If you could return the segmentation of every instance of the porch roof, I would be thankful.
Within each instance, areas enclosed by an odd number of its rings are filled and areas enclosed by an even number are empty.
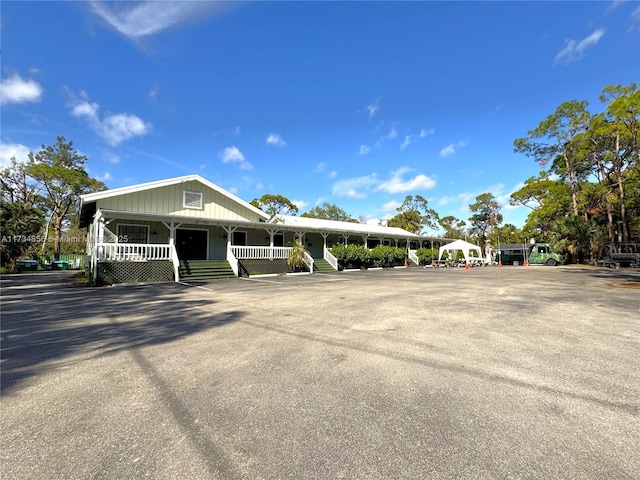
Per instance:
[[[341,235],[345,234],[358,236],[367,234],[373,238],[378,238],[412,240],[448,240],[438,237],[432,237],[417,235],[399,228],[370,225],[299,217],[290,217],[304,221],[298,223],[294,221],[272,223],[222,219],[206,219],[199,217],[175,216],[114,210],[101,209],[102,214],[107,218],[129,219],[130,220],[141,219],[157,221],[172,222],[184,224],[251,228],[265,230],[273,229],[280,232],[331,233]],[[316,222],[308,222],[308,220],[316,220]]]

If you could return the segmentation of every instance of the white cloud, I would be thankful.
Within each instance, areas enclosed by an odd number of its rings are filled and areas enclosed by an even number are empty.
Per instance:
[[[405,150],[410,144],[415,142],[417,139],[424,138],[429,135],[433,134],[436,131],[433,129],[421,129],[418,135],[406,135],[403,142],[400,146],[401,151]],[[394,132],[393,127],[390,136]],[[396,132],[397,134],[397,129]]]
[[[610,11],[615,9],[627,1],[625,0],[613,0],[607,9],[607,11]]]
[[[218,2],[184,2],[162,1],[145,1],[132,3],[128,2],[117,2],[91,1],[92,11],[118,32],[134,40],[153,35],[191,20],[200,19],[214,9],[220,9]]]
[[[108,155],[107,160],[109,163],[114,164],[119,164],[120,162],[120,157],[117,155]]]
[[[396,138],[398,134],[398,124],[394,122],[391,127],[391,129],[388,134],[382,137],[383,140],[390,140]]]
[[[156,100],[157,95],[159,92],[159,87],[157,84],[150,90],[148,95],[150,100],[155,103],[157,99]]]
[[[215,136],[223,135],[236,136],[240,136],[241,132],[239,125],[229,129],[222,129],[217,131],[212,134]]]
[[[632,20],[640,23],[640,6],[639,6],[632,12],[631,16]]]
[[[370,152],[371,148],[365,145],[361,145],[359,150],[359,154],[361,155],[365,155]]]
[[[377,97],[374,102],[367,106],[367,110],[369,118],[371,119],[375,115],[379,108],[379,105],[380,97]]]
[[[555,57],[555,64],[560,63],[566,65],[583,57],[587,49],[597,44],[604,34],[607,29],[602,28],[595,30],[595,31],[580,41],[570,39],[566,41],[565,46]]]
[[[373,174],[365,176],[342,180],[335,183],[332,190],[334,195],[339,196],[343,196],[353,198],[365,198],[379,182],[376,178],[376,174],[374,172]]]
[[[272,133],[267,137],[266,142],[267,144],[279,147],[283,147],[287,145],[287,144],[278,133]]]
[[[394,200],[390,200],[392,201],[387,202],[382,205],[381,210],[384,212],[397,212],[397,208],[401,205],[401,203]]]
[[[26,163],[28,160],[28,154],[30,153],[31,149],[24,145],[17,143],[8,143],[0,142],[0,167],[7,167],[11,165],[11,160],[14,156],[18,162],[22,163]]]
[[[442,149],[440,152],[440,156],[444,158],[446,158],[455,153],[455,146],[454,144],[450,144]]]
[[[115,146],[133,137],[147,135],[151,130],[151,125],[145,122],[135,115],[127,113],[109,114],[101,118],[98,112],[100,107],[96,102],[90,103],[85,92],[81,91],[79,95],[74,95],[66,86],[65,89],[70,97],[71,115],[80,118],[84,118],[91,129],[105,140],[111,145]]]
[[[301,200],[292,200],[292,202],[299,210],[300,211],[304,210],[308,204],[309,203]]]
[[[335,183],[333,187],[333,194],[339,196],[344,196],[354,198],[365,198],[370,194],[378,191],[382,191],[393,194],[419,190],[427,190],[435,187],[436,182],[428,176],[421,174],[407,180],[403,180],[403,175],[413,170],[412,169],[404,167],[391,173],[391,177],[385,181],[378,178],[376,173],[365,176],[341,180]]]
[[[105,182],[113,179],[113,178],[109,172],[105,172],[103,175],[99,175],[98,174],[97,179],[103,182]]]
[[[337,171],[333,170],[334,171],[329,172],[328,177],[331,178],[335,178],[337,175]]]
[[[19,74],[15,73],[7,78],[2,79],[0,83],[0,104],[18,103],[39,102],[41,99],[43,92],[43,87],[32,79],[23,79]]]
[[[238,148],[234,146],[230,146],[232,147],[227,147],[219,153],[219,156],[224,163],[239,163],[240,169],[249,170],[254,167],[246,160],[244,156]]]
[[[455,154],[456,150],[457,147],[462,148],[469,146],[469,142],[465,140],[461,141],[460,141],[455,144],[450,144],[443,148],[440,152],[440,156],[444,158],[446,158],[454,154]]]
[[[377,190],[381,190],[391,194],[398,193],[402,193],[411,191],[428,190],[433,188],[436,186],[436,182],[431,178],[423,174],[419,174],[412,178],[407,180],[403,180],[404,174],[413,170],[405,167],[392,172],[392,177],[388,180],[383,182],[378,186]]]
[[[437,205],[440,206],[445,206],[454,202],[458,197],[456,196],[443,196],[438,200]]]
[[[327,163],[326,162],[322,162],[317,164],[314,170],[314,173],[320,173],[325,171],[327,167]]]

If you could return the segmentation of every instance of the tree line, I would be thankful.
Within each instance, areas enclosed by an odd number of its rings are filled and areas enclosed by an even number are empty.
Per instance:
[[[615,85],[604,87],[599,99],[603,105],[602,112],[590,113],[588,101],[573,100],[563,103],[523,137],[514,140],[514,152],[532,158],[542,169],[538,175],[527,179],[522,187],[511,195],[509,203],[514,206],[525,206],[531,210],[523,227],[503,223],[502,207],[491,193],[481,193],[469,207],[470,217],[465,220],[450,215],[442,217],[430,207],[427,200],[419,195],[408,195],[387,224],[418,234],[426,229],[439,230],[444,238],[466,238],[479,244],[524,243],[533,238],[552,243],[559,252],[567,254],[572,261],[603,256],[607,248],[619,248],[632,241],[640,242],[640,92],[633,82],[629,86]],[[267,195],[251,202],[272,215],[280,213],[298,214],[298,208],[285,197]],[[324,203],[302,214],[307,217],[356,222],[360,220],[352,217],[336,205]]]
[[[387,224],[419,235],[427,229],[439,231],[443,238],[465,238],[479,244],[524,243],[533,238],[550,242],[561,253],[567,254],[572,261],[603,256],[606,248],[640,240],[640,93],[635,83],[626,86],[614,85],[605,87],[600,95],[601,111],[592,114],[587,101],[574,100],[563,103],[523,137],[514,140],[514,152],[529,157],[541,167],[539,175],[524,180],[524,186],[510,196],[510,205],[528,207],[530,211],[522,228],[503,223],[502,207],[490,192],[479,194],[469,206],[470,216],[466,219],[439,215],[422,195],[407,195]],[[1,203],[0,220],[0,261],[5,267],[25,254],[51,252],[57,259],[61,253],[84,253],[84,243],[65,244],[63,234],[83,239],[86,234],[77,228],[77,206],[80,195],[106,189],[103,183],[89,176],[85,168],[87,157],[81,154],[63,137],[58,137],[55,145],[42,147],[38,153],[30,153],[26,164],[15,160],[0,172]],[[298,206],[280,194],[266,194],[250,202],[272,216],[280,214],[299,214]],[[363,223],[367,220],[364,216],[354,217],[335,204],[325,202],[306,211],[300,216],[330,220]]]

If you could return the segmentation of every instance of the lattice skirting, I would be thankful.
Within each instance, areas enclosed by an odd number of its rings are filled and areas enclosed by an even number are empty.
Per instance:
[[[287,273],[288,269],[288,265],[286,260],[240,260],[240,264],[244,267],[249,274],[264,273],[266,274],[271,273]]]
[[[103,284],[126,283],[174,281],[174,269],[171,261],[165,260],[151,260],[149,261],[133,261],[101,262],[97,264],[97,282]]]

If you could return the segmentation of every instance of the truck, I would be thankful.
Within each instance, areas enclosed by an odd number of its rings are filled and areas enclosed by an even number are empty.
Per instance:
[[[640,243],[636,242],[623,242],[616,245],[612,243],[609,247],[606,255],[605,256],[604,263],[605,267],[611,267],[628,266],[637,268],[640,264]]]
[[[564,263],[566,259],[563,255],[556,253],[549,243],[539,243],[535,242],[530,244],[500,244],[494,251],[496,256],[495,260],[505,265],[513,264],[514,265],[524,265],[526,261],[530,264],[535,264],[553,266]]]

